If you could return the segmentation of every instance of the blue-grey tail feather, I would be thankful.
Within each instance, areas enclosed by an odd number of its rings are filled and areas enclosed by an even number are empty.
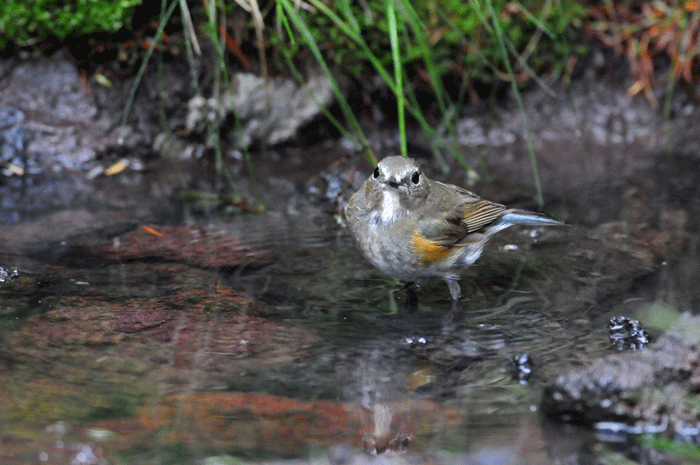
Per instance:
[[[549,217],[545,215],[526,211],[516,210],[515,210],[504,213],[499,219],[497,224],[504,225],[563,225],[564,223]]]

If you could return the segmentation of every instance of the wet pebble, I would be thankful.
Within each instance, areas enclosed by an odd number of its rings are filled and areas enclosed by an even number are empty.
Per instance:
[[[19,277],[19,270],[15,265],[10,267],[0,267],[0,283],[4,283],[8,281]]]
[[[639,321],[623,316],[619,316],[610,319],[608,327],[610,340],[613,346],[620,350],[640,350],[647,346],[649,342],[649,338],[646,330]]]
[[[531,356],[527,353],[515,354],[511,359],[512,371],[513,379],[517,381],[521,384],[526,384],[532,373],[534,366]]]

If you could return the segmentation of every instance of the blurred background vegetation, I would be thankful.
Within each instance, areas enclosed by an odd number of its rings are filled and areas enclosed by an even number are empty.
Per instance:
[[[574,60],[586,53],[592,40],[627,57],[636,80],[632,93],[643,93],[653,102],[649,87],[658,80],[692,81],[698,74],[700,7],[697,1],[665,1],[588,2],[569,0],[527,1],[483,0],[443,0],[423,2],[412,0],[344,0],[331,2],[320,0],[275,0],[259,3],[255,0],[222,0],[144,2],[140,0],[103,1],[99,0],[7,0],[0,5],[0,47],[6,55],[23,50],[50,50],[60,46],[69,49],[85,69],[134,44],[143,50],[163,42],[164,36],[154,37],[157,27],[168,7],[180,7],[164,28],[170,40],[183,42],[184,33],[202,38],[215,31],[214,41],[224,45],[231,64],[250,71],[288,74],[290,56],[298,64],[311,57],[316,46],[331,69],[362,80],[383,76],[379,68],[392,69],[392,34],[397,38],[400,62],[406,68],[407,85],[420,92],[439,93],[449,91],[447,97],[457,101],[463,92],[477,98],[482,85],[495,86],[514,79],[519,84],[530,83],[540,75],[568,77]],[[667,76],[656,76],[654,59],[662,56],[673,63]],[[390,16],[395,16],[395,29],[390,28]]]

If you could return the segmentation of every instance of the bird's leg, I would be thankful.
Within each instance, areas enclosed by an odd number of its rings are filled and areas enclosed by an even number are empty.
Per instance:
[[[449,288],[451,296],[451,312],[454,313],[458,312],[460,309],[461,289],[459,283],[457,279],[446,278],[445,280]]]
[[[408,282],[404,287],[406,294],[406,300],[404,308],[404,312],[409,313],[414,313],[417,309],[418,302],[417,297],[416,291],[417,285],[413,282]]]

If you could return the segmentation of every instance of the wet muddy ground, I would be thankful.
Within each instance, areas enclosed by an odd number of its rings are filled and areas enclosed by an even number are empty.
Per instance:
[[[644,100],[628,98],[624,78],[590,68],[567,88],[555,86],[556,96],[532,88],[524,96],[544,189],[545,211],[571,226],[557,229],[513,228],[500,234],[462,280],[462,313],[449,315],[449,294],[443,281],[427,282],[420,287],[418,313],[404,314],[402,284],[381,274],[361,258],[339,214],[343,203],[372,171],[344,139],[330,139],[305,148],[295,142],[253,154],[254,177],[234,147],[226,152],[241,201],[221,204],[213,194],[222,188],[201,136],[184,133],[189,88],[177,63],[167,64],[164,83],[148,77],[137,97],[127,130],[118,126],[129,83],[85,89],[74,67],[59,54],[48,59],[8,60],[1,65],[0,122],[3,171],[0,187],[0,464],[132,463],[418,463],[507,464],[700,463],[697,389],[700,384],[697,313],[700,306],[700,168],[700,109],[680,93],[673,102],[673,116],[668,125]],[[466,186],[490,200],[536,210],[532,172],[517,108],[505,102],[492,109],[470,108],[457,127],[464,154],[481,176],[477,180],[456,169],[443,174],[419,135],[412,138],[412,153],[432,177]],[[393,130],[376,127],[369,138],[377,154],[397,153]],[[156,102],[163,102],[174,136],[163,136]],[[104,171],[121,159],[127,168],[113,176]],[[610,332],[610,317],[627,317]]]

